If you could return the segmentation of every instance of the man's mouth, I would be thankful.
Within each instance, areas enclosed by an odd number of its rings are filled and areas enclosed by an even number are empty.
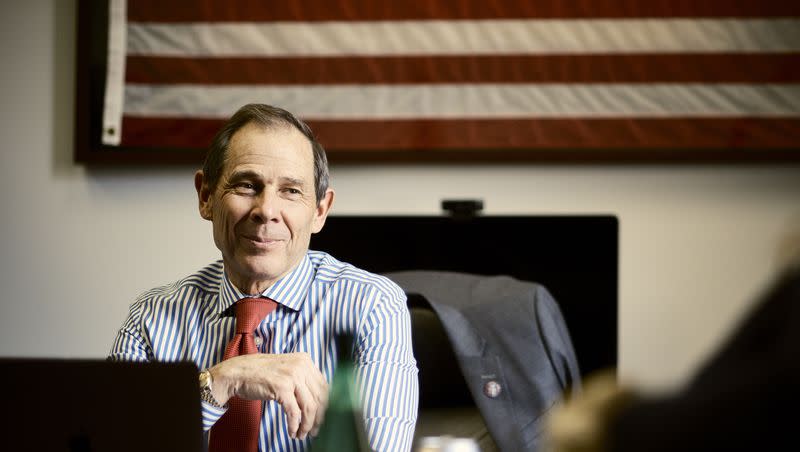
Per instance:
[[[267,247],[271,246],[280,242],[282,240],[267,237],[263,237],[255,235],[242,235],[242,237],[255,246],[260,247]]]

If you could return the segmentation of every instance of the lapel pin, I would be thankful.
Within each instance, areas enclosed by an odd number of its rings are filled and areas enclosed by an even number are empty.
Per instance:
[[[502,390],[501,386],[498,382],[494,380],[490,380],[484,384],[483,391],[486,396],[490,398],[495,398],[499,396]]]

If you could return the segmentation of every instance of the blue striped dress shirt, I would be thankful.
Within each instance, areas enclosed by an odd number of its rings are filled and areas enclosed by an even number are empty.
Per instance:
[[[336,365],[335,334],[349,332],[355,336],[356,383],[361,393],[366,432],[372,449],[379,451],[408,451],[411,447],[417,414],[418,386],[416,361],[413,357],[409,316],[404,291],[387,278],[364,271],[322,252],[309,251],[297,267],[261,294],[278,302],[278,308],[259,325],[254,333],[258,349],[264,353],[307,352],[330,384]],[[218,261],[173,284],[153,289],[141,295],[132,305],[128,316],[114,341],[110,354],[110,359],[130,361],[192,361],[201,369],[208,368],[222,360],[226,344],[234,334],[235,320],[228,308],[244,296],[227,278],[222,261]],[[260,451],[303,451],[309,449],[313,439],[300,440],[289,438],[284,412],[276,401],[266,401],[260,428]],[[208,429],[226,412],[203,402],[202,411],[204,429]]]

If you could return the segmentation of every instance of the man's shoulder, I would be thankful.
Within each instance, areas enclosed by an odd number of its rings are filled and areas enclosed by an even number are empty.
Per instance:
[[[388,297],[399,299],[405,299],[405,295],[402,289],[398,285],[388,278],[382,275],[365,270],[346,262],[341,261],[327,253],[319,251],[309,251],[308,256],[315,268],[317,282],[332,284],[341,283],[347,283],[360,286],[361,287],[368,286],[378,290]]]
[[[186,299],[189,293],[193,294],[193,298],[201,297],[207,294],[213,294],[218,292],[220,282],[224,276],[224,269],[222,261],[220,260],[210,264],[187,276],[171,283],[155,287],[145,292],[138,296],[136,301],[139,303],[157,301],[166,301],[178,299]]]

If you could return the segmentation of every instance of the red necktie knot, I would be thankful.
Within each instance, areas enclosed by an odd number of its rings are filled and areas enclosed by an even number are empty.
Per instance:
[[[252,334],[255,329],[261,321],[277,307],[277,303],[269,298],[246,298],[238,301],[235,305],[236,317],[236,334]]]

